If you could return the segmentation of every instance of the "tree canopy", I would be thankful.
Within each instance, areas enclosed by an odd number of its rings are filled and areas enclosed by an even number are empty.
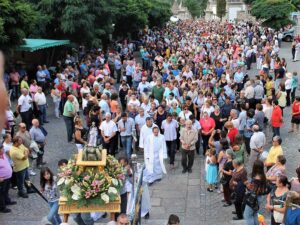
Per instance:
[[[151,27],[154,26],[163,26],[169,19],[171,15],[171,5],[169,1],[165,0],[89,0],[85,1],[81,0],[0,0],[0,46],[3,50],[4,46],[10,48],[22,43],[22,39],[29,36],[39,38],[68,39],[77,44],[82,44],[91,47],[98,47],[108,42],[111,33],[116,37],[122,37],[134,36],[147,25]]]
[[[204,16],[207,4],[207,0],[184,0],[183,2],[186,7],[187,7],[193,18],[197,17]]]
[[[226,0],[217,0],[217,11],[216,13],[218,17],[222,20],[223,16],[224,17],[226,13]]]
[[[292,4],[290,0],[257,0],[253,3],[251,12],[253,16],[254,16],[258,19],[262,19],[263,20],[262,24],[265,26],[271,27],[275,29],[279,29],[289,24],[293,23],[290,18],[290,13],[296,10],[295,6]]]
[[[21,44],[24,38],[32,32],[34,28],[37,21],[37,14],[33,9],[32,5],[22,0],[0,0],[0,49],[6,51],[17,45]]]

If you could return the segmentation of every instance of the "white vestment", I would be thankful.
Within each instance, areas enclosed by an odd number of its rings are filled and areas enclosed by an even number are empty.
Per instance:
[[[159,179],[162,179],[162,174],[165,173],[166,175],[166,169],[164,165],[164,161],[167,157],[166,143],[163,135],[159,134],[156,137],[153,133],[147,137],[144,148],[144,154],[145,168],[146,166],[144,173],[144,181],[151,183]]]
[[[152,133],[152,129],[153,127],[157,127],[157,125],[156,124],[152,124],[152,126],[150,127],[147,126],[147,124],[144,124],[141,129],[140,131],[139,146],[140,148],[144,148],[147,137],[151,135]]]

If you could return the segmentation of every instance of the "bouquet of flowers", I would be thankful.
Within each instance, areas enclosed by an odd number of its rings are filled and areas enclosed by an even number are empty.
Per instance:
[[[123,185],[125,178],[121,166],[116,159],[111,156],[108,157],[111,163],[107,163],[104,171],[99,171],[98,168],[92,167],[87,168],[85,171],[81,171],[76,165],[74,160],[70,160],[67,165],[58,173],[58,185],[61,191],[61,195],[67,198],[67,203],[71,203],[76,202],[78,206],[99,205],[103,205],[116,200],[119,196],[120,191]]]

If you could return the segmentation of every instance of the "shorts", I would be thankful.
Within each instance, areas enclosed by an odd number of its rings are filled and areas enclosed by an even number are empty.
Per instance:
[[[292,117],[291,122],[291,123],[296,124],[300,124],[300,118],[298,118]]]

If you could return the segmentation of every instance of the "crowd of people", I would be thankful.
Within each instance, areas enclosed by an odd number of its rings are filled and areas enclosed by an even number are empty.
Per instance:
[[[97,50],[85,53],[78,65],[70,55],[57,69],[52,78],[46,66],[38,66],[36,76],[28,85],[28,74],[21,75],[13,69],[6,80],[7,85],[12,91],[12,100],[17,99],[17,107],[15,112],[8,106],[5,136],[0,160],[8,160],[4,168],[0,167],[1,186],[0,207],[1,212],[9,212],[8,205],[16,203],[9,199],[8,191],[10,186],[17,187],[19,196],[24,198],[28,197],[24,186],[30,175],[35,176],[34,163],[41,169],[41,185],[43,192],[48,199],[52,214],[47,218],[55,225],[61,222],[57,212],[57,193],[52,171],[44,167],[46,163],[43,158],[47,132],[42,125],[48,122],[48,90],[54,105],[54,115],[58,121],[62,116],[66,126],[68,142],[75,143],[78,150],[88,143],[92,132],[96,133],[96,144],[102,144],[109,154],[130,159],[133,152],[142,156],[145,167],[143,180],[146,185],[152,185],[161,180],[168,170],[177,170],[176,158],[180,158],[177,152],[181,152],[182,173],[200,173],[192,170],[195,157],[203,158],[208,192],[218,191],[223,194],[224,207],[235,206],[234,220],[246,219],[248,225],[258,225],[258,210],[265,207],[271,213],[272,225],[281,224],[285,205],[275,200],[285,201],[288,190],[300,191],[300,168],[297,169],[297,178],[288,179],[285,168],[286,160],[280,135],[284,120],[283,114],[290,114],[292,118],[289,133],[298,133],[300,121],[300,97],[296,95],[298,84],[298,71],[287,71],[287,60],[279,57],[282,33],[249,22],[229,23],[206,22],[202,20],[195,20],[166,25],[164,29],[145,30],[140,38],[138,56],[134,54],[135,46],[131,43],[121,43],[107,53]],[[78,224],[93,224],[90,218],[82,219]],[[142,215],[149,219],[149,206],[144,212],[142,207]],[[271,149],[266,149],[268,140],[272,142]],[[17,125],[16,118],[19,114],[22,122]],[[251,198],[257,199],[256,204],[251,204]],[[297,54],[293,54],[292,60],[296,60]],[[293,45],[300,47],[299,40]],[[254,77],[250,74],[250,70],[255,71]],[[125,206],[120,213],[126,213]],[[266,198],[266,206],[262,205]],[[165,165],[166,160],[170,166]]]

